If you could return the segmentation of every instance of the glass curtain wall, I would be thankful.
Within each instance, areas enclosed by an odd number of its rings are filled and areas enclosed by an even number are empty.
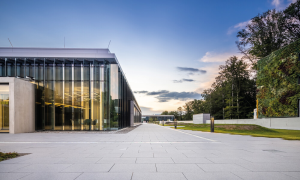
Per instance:
[[[0,77],[16,77],[23,78],[28,77],[33,79],[32,82],[36,84],[36,115],[36,130],[115,130],[130,126],[130,101],[136,101],[130,88],[122,72],[117,64],[111,64],[107,61],[102,59],[84,59],[62,58],[31,58],[0,58]],[[8,96],[3,96],[0,113],[4,113],[4,107],[8,107]],[[135,110],[135,122],[139,122],[138,117],[142,117],[140,111],[137,107]],[[1,120],[1,128],[7,128],[7,120]]]
[[[7,84],[0,84],[0,132],[9,132],[9,85]]]

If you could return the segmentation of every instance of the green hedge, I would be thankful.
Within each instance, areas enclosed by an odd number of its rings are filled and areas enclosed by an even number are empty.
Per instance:
[[[300,99],[300,85],[298,85],[298,78],[300,74],[300,63],[299,59],[300,47],[300,39],[283,48],[272,53],[266,57],[258,61],[257,68],[257,88],[258,110],[258,118],[269,117],[293,117],[298,116],[298,99]]]

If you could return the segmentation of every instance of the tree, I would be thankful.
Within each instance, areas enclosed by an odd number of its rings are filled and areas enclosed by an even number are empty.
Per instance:
[[[267,56],[272,52],[290,43],[287,38],[288,34],[287,35],[285,31],[284,20],[284,15],[282,12],[278,12],[274,9],[275,10],[270,10],[251,19],[249,23],[245,28],[238,32],[237,36],[240,40],[236,42],[239,50],[254,64],[253,56],[257,58],[261,58]],[[245,48],[248,47],[250,48]]]
[[[284,13],[286,22],[285,23],[285,27],[289,34],[290,34],[291,40],[289,41],[292,41],[300,38],[300,0],[297,0],[296,2],[289,5],[289,7],[282,12]]]
[[[170,110],[169,115],[174,115],[175,119],[179,119],[179,115],[177,111],[171,111]]]
[[[178,115],[180,119],[181,120],[182,120],[182,116],[183,110],[182,112],[182,107],[178,107],[177,112],[178,110]]]
[[[186,104],[183,106],[185,113],[183,117],[184,120],[192,120],[193,115],[192,104],[193,101],[189,101],[191,102],[184,103]]]
[[[164,111],[160,114],[163,115],[168,115],[168,111]]]
[[[300,38],[300,0],[297,0],[297,2],[291,4],[283,11],[269,10],[263,14],[259,14],[250,20],[247,26],[236,34],[239,39],[236,43],[239,50],[244,56],[243,58],[248,60],[255,66],[258,59],[262,58],[283,47],[291,43]]]
[[[202,95],[204,100],[201,104],[203,105],[202,112],[209,113],[217,119],[221,119],[225,118],[229,119],[238,118],[249,118],[249,116],[255,107],[256,90],[255,85],[255,80],[251,78],[250,74],[249,65],[242,60],[240,60],[235,56],[228,58],[225,64],[220,66],[219,76],[217,76],[215,81],[210,88],[203,91]]]

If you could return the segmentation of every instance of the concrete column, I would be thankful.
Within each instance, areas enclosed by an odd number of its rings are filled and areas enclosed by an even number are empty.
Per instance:
[[[24,80],[19,79],[12,77],[0,77],[0,83],[8,83],[9,85],[9,133],[14,134],[19,133],[34,132],[35,130],[35,91],[36,85]]]

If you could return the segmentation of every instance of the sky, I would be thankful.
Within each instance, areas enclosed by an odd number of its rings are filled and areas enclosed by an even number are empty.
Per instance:
[[[194,99],[201,99],[201,92],[210,87],[218,73],[218,69],[231,55],[241,57],[235,45],[237,32],[246,26],[250,19],[270,9],[282,10],[296,0],[217,0],[213,1],[195,0],[59,0],[0,0],[0,47],[10,47],[9,38],[14,47],[64,47],[64,37],[66,48],[107,48],[110,41],[110,52],[115,53],[134,93],[143,114],[160,114],[163,110],[172,111]]]

